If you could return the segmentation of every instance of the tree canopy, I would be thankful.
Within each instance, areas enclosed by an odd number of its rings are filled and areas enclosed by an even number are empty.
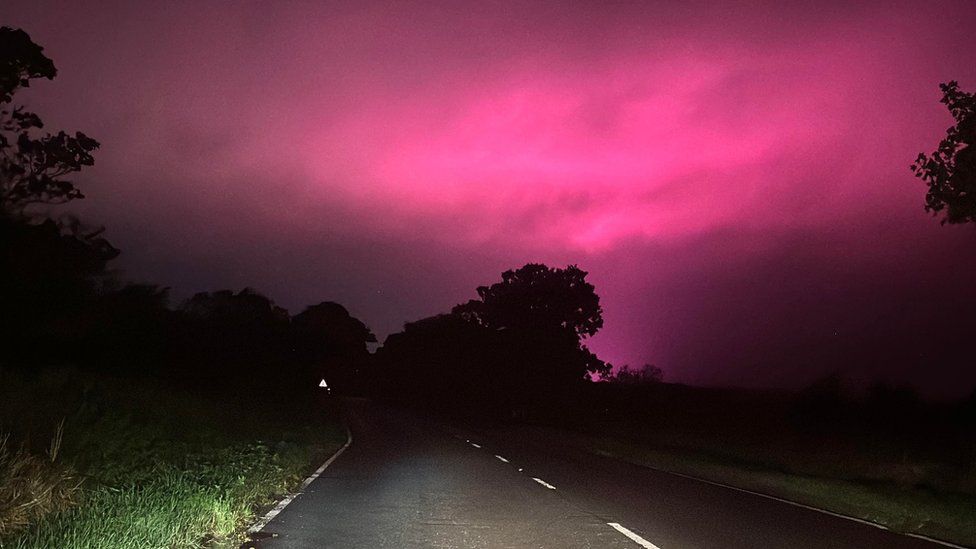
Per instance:
[[[101,229],[87,229],[77,218],[62,215],[56,220],[24,211],[31,204],[58,204],[81,198],[82,194],[65,176],[93,164],[92,152],[99,146],[97,142],[81,133],[41,134],[43,123],[38,115],[12,104],[15,94],[38,78],[53,79],[57,73],[54,64],[23,30],[0,27],[0,308],[0,342],[7,356],[30,361],[38,354],[56,355],[63,350],[79,356],[78,343],[86,332],[82,311],[92,310],[109,277],[105,264],[120,253],[102,235]]]
[[[452,314],[490,330],[503,332],[514,347],[522,349],[519,355],[525,358],[528,364],[522,375],[530,377],[539,376],[552,383],[560,379],[575,380],[609,371],[609,367],[582,345],[582,339],[594,335],[603,325],[602,310],[594,286],[586,281],[587,272],[574,265],[564,268],[551,268],[543,264],[530,263],[518,269],[503,272],[501,282],[476,288],[480,298],[454,307]]]
[[[57,73],[53,63],[23,30],[0,26],[0,213],[8,215],[22,213],[25,208],[33,204],[60,204],[85,197],[74,183],[64,177],[94,163],[93,151],[99,147],[99,143],[81,132],[71,134],[61,131],[55,134],[40,134],[44,124],[38,115],[10,103],[18,90],[28,87],[31,79],[42,78],[53,79]]]
[[[976,222],[976,145],[976,96],[959,89],[958,81],[939,84],[943,94],[941,102],[946,105],[956,124],[947,129],[946,136],[931,155],[920,153],[914,163],[910,166],[913,172],[928,185],[925,209],[934,214],[945,212],[941,223],[955,223]]]
[[[93,164],[98,142],[81,133],[44,134],[41,117],[12,102],[35,79],[52,79],[58,74],[54,64],[24,30],[0,27],[0,350],[0,368],[8,366],[31,368],[62,363],[113,374],[157,376],[201,390],[224,392],[235,389],[260,390],[265,399],[271,389],[291,398],[318,392],[309,376],[345,377],[347,388],[368,357],[366,343],[376,339],[366,326],[337,303],[323,302],[294,317],[268,297],[250,288],[199,293],[184,301],[180,307],[170,308],[168,287],[123,282],[107,265],[120,253],[102,236],[103,231],[89,229],[70,214],[49,218],[49,213],[29,206],[61,204],[84,197],[67,176]]]
[[[528,264],[520,268],[504,272],[500,282],[477,288],[479,298],[454,307],[451,312],[406,324],[403,332],[390,335],[377,354],[390,397],[414,398],[416,404],[516,416],[535,413],[548,413],[572,405],[586,379],[608,374],[611,368],[583,345],[582,340],[596,333],[603,323],[599,299],[592,284],[586,281],[587,273],[576,266],[552,268],[542,264]]]
[[[10,101],[13,94],[18,88],[29,87],[29,80],[36,78],[46,78],[50,80],[54,78],[57,72],[52,60],[43,55],[43,48],[33,42],[24,30],[5,27],[0,27],[0,103],[5,103]]]
[[[571,264],[564,269],[548,267],[542,264],[528,264],[518,269],[505,271],[500,282],[487,286],[478,287],[477,292],[480,298],[455,307],[453,313],[491,329],[537,328],[557,328],[581,337],[593,336],[603,326],[602,311],[594,287],[585,280],[588,273]]]
[[[291,319],[292,350],[301,366],[303,379],[318,381],[318,377],[327,377],[329,383],[341,391],[360,393],[364,390],[365,378],[369,377],[369,355],[366,343],[376,343],[376,337],[364,323],[351,315],[346,308],[336,302],[323,302],[308,307]]]
[[[362,354],[367,352],[366,344],[376,342],[376,337],[363,322],[351,316],[346,308],[336,302],[323,302],[310,306],[292,318],[293,327],[303,349],[315,356],[341,356]]]

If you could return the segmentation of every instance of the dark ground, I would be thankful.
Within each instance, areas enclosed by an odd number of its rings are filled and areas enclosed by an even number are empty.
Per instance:
[[[661,549],[696,548],[934,548],[938,545],[848,520],[595,455],[574,447],[570,441],[545,438],[494,440],[491,435],[449,426],[381,405],[358,400],[345,408],[353,439],[352,445],[314,482],[245,547],[263,548],[392,547],[639,547],[607,523],[619,523]],[[535,476],[557,487],[553,491],[532,480]],[[482,445],[478,449],[465,440]]]

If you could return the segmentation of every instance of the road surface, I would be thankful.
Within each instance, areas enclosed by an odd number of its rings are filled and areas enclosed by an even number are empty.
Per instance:
[[[446,426],[376,404],[360,402],[348,409],[347,417],[354,442],[314,481],[244,546],[257,549],[348,548],[641,548],[677,549],[692,548],[751,549],[760,548],[809,549],[844,548],[938,549],[940,545],[780,502],[590,454],[554,440],[491,440],[489,436]]]

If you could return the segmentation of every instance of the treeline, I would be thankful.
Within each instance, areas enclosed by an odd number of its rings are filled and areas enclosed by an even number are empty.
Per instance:
[[[120,253],[103,235],[102,229],[91,229],[71,216],[52,217],[38,208],[63,204],[85,197],[68,177],[93,164],[98,141],[80,132],[45,133],[40,116],[14,103],[14,96],[37,78],[53,79],[57,73],[54,64],[24,31],[0,27],[0,342],[2,367],[25,369],[67,365],[123,376],[153,376],[200,388],[282,390],[314,386],[320,376],[328,377],[336,388],[350,392],[358,390],[354,380],[368,362],[366,343],[376,340],[368,328],[337,303],[321,302],[293,316],[265,296],[251,289],[200,293],[172,307],[167,288],[123,281],[108,267]]]
[[[477,288],[479,298],[457,306],[450,312],[406,324],[402,332],[390,335],[376,354],[377,371],[383,373],[376,381],[377,390],[386,397],[404,403],[453,412],[514,418],[552,414],[575,404],[586,381],[609,374],[611,367],[588,350],[582,341],[597,332],[603,325],[602,311],[593,286],[586,281],[586,272],[575,266],[551,268],[541,264],[529,264],[519,269],[503,272],[501,282]]]
[[[116,375],[155,377],[225,392],[229,389],[293,390],[312,386],[323,376],[339,393],[367,392],[404,402],[473,413],[517,416],[554,409],[573,401],[585,380],[608,375],[611,369],[581,343],[599,330],[603,322],[598,296],[580,268],[555,269],[534,263],[503,274],[501,282],[478,289],[479,299],[455,307],[449,313],[407,324],[403,332],[390,336],[375,359],[365,345],[376,340],[368,328],[339,304],[324,301],[293,316],[254,289],[200,293],[174,306],[165,287],[121,281],[108,267],[120,253],[101,233],[70,217],[52,218],[41,214],[35,207],[63,204],[85,197],[69,177],[92,164],[100,143],[83,133],[43,133],[41,117],[13,104],[14,96],[36,78],[54,79],[56,67],[25,32],[0,28],[0,303],[0,344],[4,349],[0,365],[22,368],[69,364]]]
[[[369,329],[338,303],[321,302],[293,316],[265,296],[253,290],[203,292],[173,306],[167,289],[152,285],[121,282],[107,267],[118,252],[102,238],[80,230],[67,230],[64,223],[30,217],[0,216],[0,301],[3,313],[0,322],[0,344],[4,348],[0,366],[34,369],[47,366],[69,365],[118,376],[154,377],[221,391],[252,388],[290,390],[313,387],[324,376],[337,388],[355,393],[358,372],[368,367],[367,342],[376,341]]]

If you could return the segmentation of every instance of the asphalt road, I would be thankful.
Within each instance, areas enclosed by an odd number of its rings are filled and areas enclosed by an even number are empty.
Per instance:
[[[506,439],[503,435],[473,432],[428,421],[405,412],[361,402],[348,409],[347,418],[354,438],[351,446],[244,547],[261,548],[408,548],[412,547],[501,548],[722,548],[833,548],[938,549],[937,544],[776,501],[590,454],[552,436]]]

